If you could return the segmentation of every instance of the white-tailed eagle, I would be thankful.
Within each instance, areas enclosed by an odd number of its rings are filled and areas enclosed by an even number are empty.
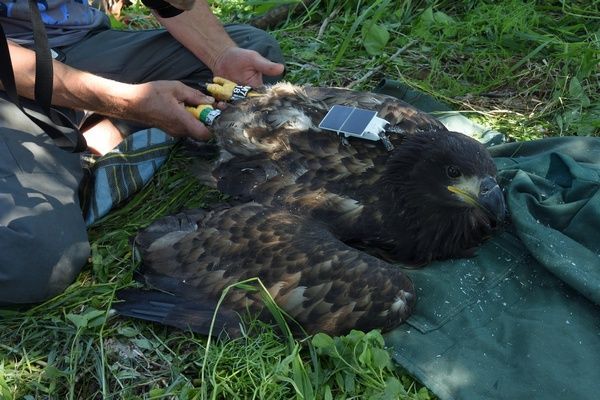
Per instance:
[[[391,329],[407,319],[415,303],[415,289],[398,263],[415,267],[437,260],[474,255],[475,248],[490,235],[506,214],[502,192],[495,180],[496,168],[488,152],[479,142],[462,134],[448,131],[438,120],[393,97],[335,88],[300,87],[284,83],[258,90],[259,95],[232,103],[211,125],[221,154],[203,179],[231,197],[231,204],[208,210],[194,210],[161,219],[138,234],[136,241],[143,260],[142,274],[147,284],[164,292],[130,289],[119,294],[126,301],[117,305],[120,313],[206,333],[214,305],[225,287],[248,278],[259,277],[277,304],[310,333],[320,331],[338,335],[353,329]],[[343,140],[335,133],[319,129],[318,124],[335,104],[378,111],[378,116],[390,122],[385,133],[392,145],[350,137]],[[223,325],[235,311],[265,312],[258,294],[237,289],[225,299],[221,314]]]

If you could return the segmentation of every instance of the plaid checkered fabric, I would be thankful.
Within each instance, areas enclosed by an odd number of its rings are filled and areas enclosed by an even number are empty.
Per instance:
[[[82,155],[82,160],[87,177],[80,191],[80,196],[84,218],[88,227],[104,216],[112,209],[121,204],[142,188],[165,162],[176,141],[161,130],[154,128],[150,128],[133,133],[126,138],[116,148],[103,156],[95,156],[88,153]]]

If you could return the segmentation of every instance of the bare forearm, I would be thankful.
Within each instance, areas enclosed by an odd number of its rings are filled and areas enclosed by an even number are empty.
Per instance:
[[[189,113],[185,109],[184,104],[195,105],[215,102],[212,98],[205,96],[201,92],[176,81],[158,81],[139,84],[128,84],[107,79],[72,68],[54,60],[53,65],[54,70],[52,104],[73,109],[92,111],[103,115],[138,121],[148,125],[158,127],[175,136],[189,136],[200,139],[206,139],[209,135],[208,130]],[[15,81],[19,95],[30,99],[34,99],[35,73],[35,52],[17,45],[8,43],[15,76]]]
[[[236,47],[235,43],[229,36],[218,19],[213,15],[207,2],[203,0],[197,0],[192,9],[184,12],[172,18],[162,18],[157,15],[157,19],[174,37],[197,57],[205,63],[210,69],[214,71],[221,55],[227,50],[232,47]]]
[[[197,0],[192,9],[171,18],[161,18],[157,14],[157,18],[174,37],[208,67],[214,74],[242,84],[254,86],[259,86],[263,84],[263,75],[274,76],[282,74],[284,69],[284,65],[271,62],[255,51],[240,48],[229,36],[218,19],[214,16],[205,0]]]
[[[123,111],[126,107],[125,100],[127,92],[132,90],[132,85],[122,83],[99,77],[89,73],[77,70],[54,60],[53,65],[54,72],[52,104],[75,109],[85,109],[112,116],[122,116]],[[9,46],[17,90],[22,97],[34,99],[35,72],[35,53],[30,50],[9,42]]]

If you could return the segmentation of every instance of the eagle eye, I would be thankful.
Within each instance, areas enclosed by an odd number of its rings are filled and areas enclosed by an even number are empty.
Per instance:
[[[451,165],[446,168],[446,172],[447,176],[453,179],[459,178],[462,174],[459,168]]]

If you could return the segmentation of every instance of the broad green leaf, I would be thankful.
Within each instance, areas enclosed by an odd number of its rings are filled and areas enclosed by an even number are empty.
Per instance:
[[[334,341],[332,337],[324,333],[318,333],[313,337],[312,342],[313,346],[318,349],[323,349],[331,347],[334,345]]]
[[[451,16],[443,12],[439,11],[433,12],[432,7],[429,7],[421,14],[420,21],[428,25],[448,25],[456,22]]]
[[[74,324],[76,328],[81,329],[89,327],[93,327],[101,325],[105,322],[105,311],[92,308],[89,308],[85,313],[81,314],[76,314],[70,313],[66,315],[66,318]]]
[[[448,25],[452,24],[456,21],[450,16],[440,11],[436,11],[433,15],[433,20],[434,18],[435,23],[439,24]]]
[[[355,386],[356,380],[356,375],[350,372],[345,374],[344,379],[344,390],[349,394],[354,394],[356,390],[356,384]]]
[[[584,93],[583,89],[579,80],[577,77],[573,77],[570,81],[569,86],[569,93],[572,98],[580,98]]]
[[[83,316],[88,320],[87,326],[89,327],[93,327],[100,326],[105,322],[106,313],[104,310],[90,309],[90,310],[86,312]]]
[[[376,366],[381,369],[385,368],[390,367],[390,356],[388,352],[386,350],[377,348],[374,348],[371,350],[373,365]]]
[[[138,347],[144,349],[150,350],[154,349],[154,345],[147,339],[132,339],[131,341]]]
[[[430,25],[435,22],[434,21],[433,11],[432,7],[429,7],[422,13],[420,18],[421,22],[425,23],[428,25]]]
[[[126,326],[124,327],[119,327],[117,331],[119,334],[124,336],[130,338],[137,336],[139,334],[139,330],[133,327]]]
[[[419,400],[431,400],[431,398],[428,391],[426,387],[422,387],[417,393],[417,396]]]
[[[370,55],[378,55],[382,53],[389,40],[390,36],[388,30],[384,26],[380,24],[376,24],[372,22],[367,22],[362,29],[362,36],[363,44],[365,48]]]
[[[378,330],[372,330],[366,334],[367,339],[373,343],[380,347],[383,347],[385,343],[380,331]]]
[[[88,321],[88,320],[85,316],[71,313],[66,315],[66,318],[78,329],[82,329],[86,327],[87,327]]]
[[[54,380],[65,375],[65,373],[53,365],[49,365],[44,368],[44,373],[45,377],[51,380]]]
[[[365,333],[361,331],[356,330],[352,330],[345,338],[349,341],[348,342],[354,345],[360,342],[365,337]]]
[[[358,359],[362,364],[367,365],[367,366],[372,364],[373,359],[372,354],[372,350],[376,350],[374,349],[373,349],[369,346],[364,346],[364,347],[361,353],[358,358]]]
[[[581,104],[581,106],[585,108],[590,106],[590,100],[586,94],[584,89],[581,83],[577,77],[573,77],[569,83],[569,94],[571,98],[579,100]]]
[[[161,388],[152,388],[148,393],[149,399],[155,399],[162,398],[165,393],[165,389]]]
[[[401,398],[401,396],[406,394],[406,390],[402,384],[397,378],[393,377],[389,377],[386,381],[384,391],[382,396],[382,400],[395,400]]]

